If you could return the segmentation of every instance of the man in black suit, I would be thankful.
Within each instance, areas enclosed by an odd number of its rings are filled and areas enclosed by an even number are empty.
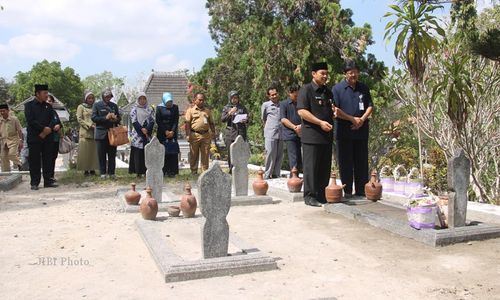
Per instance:
[[[48,98],[48,85],[44,84],[35,84],[35,98],[25,104],[24,112],[27,124],[27,139],[29,154],[28,158],[30,170],[30,184],[32,190],[37,190],[41,180],[41,168],[43,171],[44,187],[58,187],[51,178],[51,164],[52,166],[54,132],[60,130],[60,124],[55,123],[54,116],[55,112],[52,106],[45,102]]]

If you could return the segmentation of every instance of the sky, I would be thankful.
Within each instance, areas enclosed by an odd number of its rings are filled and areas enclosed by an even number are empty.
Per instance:
[[[199,70],[206,59],[216,55],[215,46],[210,37],[208,29],[209,17],[203,0],[123,0],[119,1],[95,0],[0,0],[4,10],[0,12],[0,76],[11,81],[18,71],[26,72],[37,62],[44,59],[61,61],[62,65],[74,68],[81,78],[107,70],[119,77],[136,78],[142,74],[148,75],[152,69],[159,71],[173,71],[181,69]],[[341,0],[341,6],[353,9],[355,25],[371,24],[373,31],[373,38],[376,43],[368,48],[368,52],[373,53],[388,66],[394,66],[396,62],[392,53],[392,45],[387,46],[383,40],[384,28],[387,21],[381,17],[389,10],[387,5],[395,1],[387,0]],[[490,0],[478,0],[485,3]]]

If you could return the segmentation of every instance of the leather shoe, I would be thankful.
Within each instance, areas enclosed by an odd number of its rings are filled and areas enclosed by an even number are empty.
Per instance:
[[[309,199],[305,201],[305,204],[310,206],[317,207],[322,207],[322,204],[315,199]]]
[[[344,194],[344,198],[346,199],[350,199],[354,197],[353,196],[352,194],[346,194],[348,193]]]
[[[32,185],[31,188],[31,190],[38,190],[39,189],[38,186],[34,185]]]
[[[53,182],[49,182],[48,184],[44,184],[44,188],[56,188],[59,186]]]

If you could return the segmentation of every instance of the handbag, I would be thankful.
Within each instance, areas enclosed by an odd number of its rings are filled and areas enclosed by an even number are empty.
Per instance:
[[[60,154],[64,154],[68,153],[75,148],[75,145],[69,136],[65,136],[59,139],[59,148],[58,150]]]
[[[129,143],[128,132],[127,127],[122,125],[121,126],[113,127],[108,129],[108,136],[109,144],[112,146],[118,146],[123,145]]]
[[[180,150],[178,142],[174,139],[170,140],[167,139],[164,143],[165,149],[165,154],[176,154],[180,153]]]

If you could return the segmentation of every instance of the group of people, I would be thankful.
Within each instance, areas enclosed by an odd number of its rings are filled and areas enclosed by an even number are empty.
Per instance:
[[[265,179],[279,178],[283,157],[284,142],[286,143],[290,170],[297,168],[298,172],[303,172],[304,182],[304,203],[311,206],[320,206],[326,202],[324,191],[329,182],[332,162],[333,141],[334,137],[336,141],[337,161],[346,198],[353,197],[353,181],[355,195],[364,196],[364,186],[368,180],[368,150],[369,118],[373,110],[372,98],[368,87],[359,81],[359,69],[354,62],[347,62],[344,69],[345,79],[331,88],[327,87],[328,77],[328,65],[324,63],[316,63],[311,67],[312,81],[300,87],[294,83],[288,89],[288,98],[281,102],[277,88],[271,87],[267,89],[268,100],[261,105],[261,118],[264,124],[265,158]],[[238,134],[246,138],[245,123],[230,124],[230,119],[235,119],[237,114],[246,114],[246,109],[240,104],[235,91],[229,94],[231,103],[223,109],[222,122],[228,121],[226,137],[226,145],[230,144]]]
[[[345,78],[331,89],[327,87],[329,66],[325,63],[315,63],[311,69],[312,81],[301,87],[293,83],[288,89],[288,97],[281,102],[277,87],[267,88],[268,100],[261,105],[261,119],[264,125],[265,163],[265,179],[279,178],[283,157],[283,149],[286,142],[290,170],[295,168],[304,175],[304,200],[307,205],[318,206],[326,202],[324,191],[329,182],[332,161],[333,141],[335,136],[341,182],[345,184],[344,191],[347,198],[353,196],[353,181],[355,195],[364,196],[364,184],[368,181],[368,119],[374,109],[368,87],[359,81],[359,70],[355,63],[349,61],[344,68]],[[171,93],[165,92],[159,105],[155,108],[149,104],[146,93],[139,94],[130,114],[129,134],[131,146],[129,165],[129,172],[141,177],[146,173],[144,148],[151,140],[156,125],[156,136],[165,147],[164,175],[173,177],[178,174],[179,145],[178,141],[179,111]],[[117,147],[110,144],[108,130],[120,124],[122,118],[118,106],[111,101],[113,95],[111,90],[107,89],[100,94],[102,101],[98,101],[92,92],[86,92],[82,103],[77,107],[77,119],[79,126],[79,148],[76,169],[83,171],[86,176],[95,175],[98,168],[101,178],[115,178],[115,163]],[[35,98],[25,104],[31,185],[32,190],[38,189],[43,169],[44,187],[55,187],[54,168],[62,125],[51,105],[54,99],[48,92],[48,85],[35,85]],[[184,128],[190,147],[189,158],[191,174],[197,174],[200,159],[202,172],[208,169],[211,142],[216,138],[215,122],[211,110],[205,106],[206,96],[202,93],[196,93],[192,104],[184,114]],[[229,91],[228,104],[223,107],[220,121],[224,124],[224,139],[227,149],[240,135],[247,141],[247,128],[252,116],[240,101],[239,91]],[[8,106],[1,104],[0,109],[0,146],[3,171],[8,170],[11,161],[18,166],[17,149],[22,146],[22,136],[20,123],[8,110]],[[230,172],[232,167],[230,154],[228,160]]]

